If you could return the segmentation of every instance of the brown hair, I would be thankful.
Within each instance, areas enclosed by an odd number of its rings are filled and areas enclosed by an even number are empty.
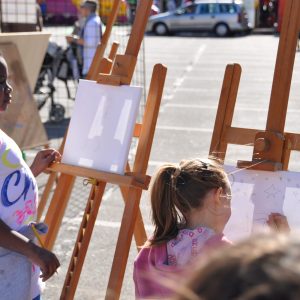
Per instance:
[[[224,189],[228,188],[227,180],[227,176],[222,167],[216,160],[206,160],[204,161],[197,159],[181,161],[179,165],[173,164],[166,164],[160,167],[155,176],[153,177],[150,191],[152,211],[152,220],[155,227],[154,234],[150,242],[151,245],[157,245],[170,240],[176,237],[178,233],[179,225],[185,223],[185,214],[192,208],[196,208],[201,207],[204,198],[208,192],[216,188],[222,187]]]
[[[234,246],[214,252],[211,258],[207,261],[202,261],[202,265],[197,269],[189,282],[175,299],[178,300],[190,300],[194,299],[211,300],[219,299],[226,300],[292,300],[300,299],[300,241],[298,236],[271,234],[262,234],[248,239]],[[186,290],[193,296],[187,296]]]

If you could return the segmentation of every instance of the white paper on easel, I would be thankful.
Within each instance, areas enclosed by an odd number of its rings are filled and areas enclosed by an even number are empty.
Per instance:
[[[85,167],[113,173],[124,174],[124,172],[128,157],[142,93],[142,88],[138,87],[124,86],[114,86],[98,84],[94,81],[84,80],[80,80],[76,95],[75,104],[68,132],[63,154],[62,162],[66,164]]]
[[[238,169],[231,166],[224,166],[232,186],[232,215],[225,229],[226,236],[230,239],[234,241],[244,238],[266,226],[266,221],[270,213],[279,213],[284,214],[287,218],[292,230],[300,231],[300,172],[280,171],[274,172],[251,170]]]

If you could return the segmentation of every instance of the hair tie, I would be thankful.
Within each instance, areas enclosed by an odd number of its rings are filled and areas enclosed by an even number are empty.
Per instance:
[[[181,167],[179,166],[177,167],[176,168],[176,169],[173,175],[175,178],[179,176],[181,172]]]

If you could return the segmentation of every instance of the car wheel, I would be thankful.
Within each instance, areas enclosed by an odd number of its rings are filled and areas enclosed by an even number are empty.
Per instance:
[[[215,30],[214,30],[216,35],[220,37],[223,37],[228,36],[230,31],[229,28],[226,24],[222,23],[215,25]]]
[[[166,25],[163,23],[159,23],[155,25],[154,30],[155,34],[158,35],[162,36],[167,34],[168,33],[168,29]]]

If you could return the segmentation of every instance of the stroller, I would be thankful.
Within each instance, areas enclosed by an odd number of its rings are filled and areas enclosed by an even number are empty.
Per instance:
[[[54,81],[56,78],[64,82],[66,89],[68,99],[72,99],[71,97],[70,90],[68,84],[68,80],[70,79],[74,80],[79,79],[80,74],[78,65],[74,59],[73,51],[71,47],[69,47],[65,50],[64,50],[54,42],[49,42],[48,48],[38,77],[34,92],[34,95],[37,102],[37,106],[39,110],[46,104],[49,99],[52,102],[50,103],[49,120],[52,122],[60,122],[64,119],[65,113],[65,107],[60,104],[55,102],[54,98],[54,94],[56,90],[54,85]]]

